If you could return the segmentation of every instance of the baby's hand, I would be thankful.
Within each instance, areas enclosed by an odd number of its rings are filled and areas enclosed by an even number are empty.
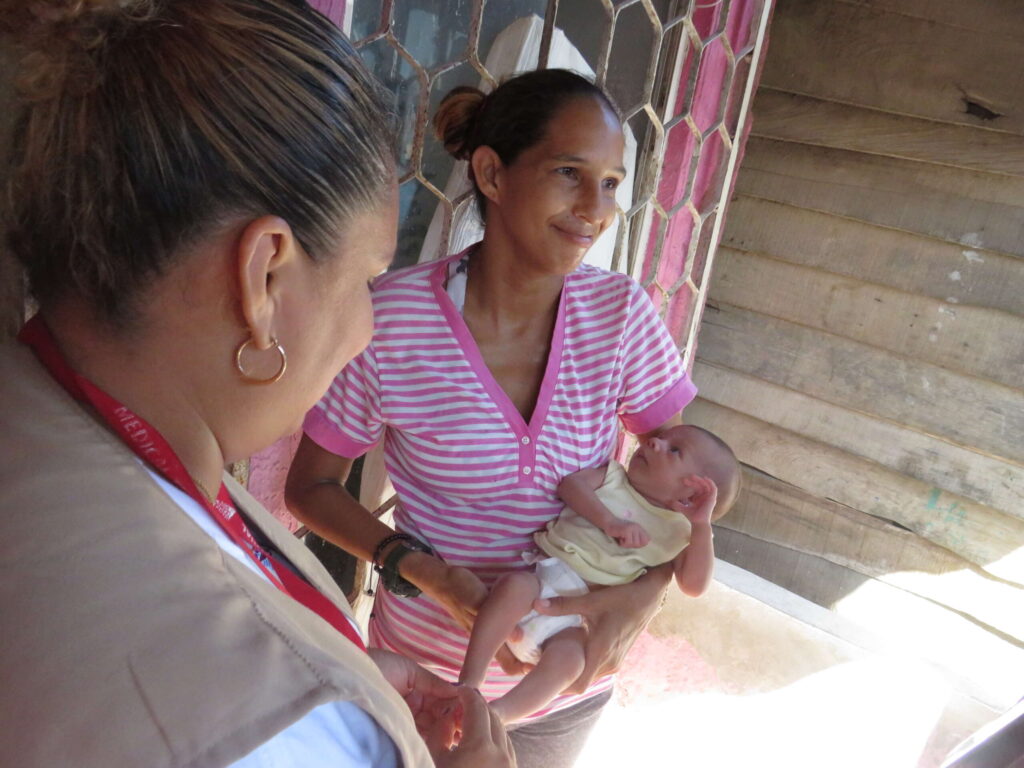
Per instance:
[[[650,540],[649,536],[642,526],[638,524],[621,520],[616,520],[605,529],[605,533],[612,538],[621,546],[625,548],[640,548],[648,544]]]
[[[684,484],[694,491],[689,499],[682,503],[682,511],[691,523],[709,523],[717,500],[717,488],[715,484],[710,478],[695,475],[691,475],[683,479]]]

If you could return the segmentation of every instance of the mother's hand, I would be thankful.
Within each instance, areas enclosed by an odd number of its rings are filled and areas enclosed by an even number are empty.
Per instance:
[[[577,694],[584,692],[596,679],[616,672],[637,638],[660,608],[662,597],[672,578],[672,564],[668,563],[649,570],[646,574],[630,584],[608,587],[575,597],[563,597],[537,601],[534,606],[538,613],[549,615],[581,614],[585,620],[588,630],[585,652],[585,664],[582,674],[564,692]]]
[[[471,631],[477,612],[489,592],[481,580],[467,568],[449,565],[435,556],[424,553],[412,553],[404,558],[400,565],[401,575],[410,581],[445,609],[459,625],[463,627],[467,632]]]
[[[471,632],[479,609],[489,592],[478,577],[466,568],[446,564],[437,557],[423,553],[414,553],[407,556],[401,563],[403,575],[444,608],[466,632]],[[533,667],[516,658],[504,644],[495,657],[507,675],[523,675]],[[517,626],[510,639],[518,640],[521,635],[521,631]]]

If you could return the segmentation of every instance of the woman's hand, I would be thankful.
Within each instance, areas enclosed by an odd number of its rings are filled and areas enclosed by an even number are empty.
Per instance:
[[[467,687],[461,687],[457,689],[460,706],[460,726],[461,736],[455,749],[434,756],[437,768],[515,768],[516,762],[513,746],[500,720],[477,691]]]
[[[466,568],[448,566],[443,579],[424,591],[445,608],[448,612],[467,632],[471,631],[479,608],[488,594],[487,589],[479,578]]]
[[[478,610],[489,592],[479,578],[469,570],[463,567],[449,565],[437,557],[423,553],[412,553],[404,558],[400,564],[401,575],[414,584],[444,608],[467,632],[471,631]]]
[[[516,768],[513,748],[501,721],[490,709],[480,694],[471,688],[453,686],[405,657],[382,649],[372,648],[367,651],[386,680],[405,700],[411,712],[416,726],[438,768]]]
[[[369,648],[368,653],[387,681],[403,697],[411,712],[417,729],[436,761],[438,755],[445,754],[456,742],[460,708],[459,699],[459,689],[428,671],[406,657],[379,648]]]
[[[565,693],[582,693],[598,678],[615,673],[638,636],[656,614],[673,572],[671,562],[651,569],[643,576],[630,584],[603,588],[577,597],[561,597],[535,601],[534,606],[538,613],[549,615],[581,614],[585,620],[588,630],[585,651],[585,667],[578,679],[566,689]]]

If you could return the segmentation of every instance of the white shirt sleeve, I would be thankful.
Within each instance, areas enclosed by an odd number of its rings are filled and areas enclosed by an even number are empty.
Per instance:
[[[365,711],[350,702],[332,702],[315,708],[302,718],[274,736],[230,767],[237,768],[398,768],[400,761],[396,746],[391,739]],[[227,553],[244,564],[263,579],[268,578],[225,533],[199,503],[147,467],[150,474],[183,511]]]
[[[335,702],[317,707],[291,726],[280,732],[248,755],[230,766],[234,768],[397,768],[401,764],[394,742],[379,728],[374,720],[356,705],[346,702]]]

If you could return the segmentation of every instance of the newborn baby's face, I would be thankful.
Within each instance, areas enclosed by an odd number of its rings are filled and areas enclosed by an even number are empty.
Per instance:
[[[681,502],[693,495],[694,489],[685,483],[687,476],[704,474],[702,452],[708,447],[701,444],[709,439],[706,435],[694,428],[683,425],[670,428],[659,435],[642,441],[629,463],[627,474],[631,485],[648,499],[662,507],[671,508],[673,502]]]

